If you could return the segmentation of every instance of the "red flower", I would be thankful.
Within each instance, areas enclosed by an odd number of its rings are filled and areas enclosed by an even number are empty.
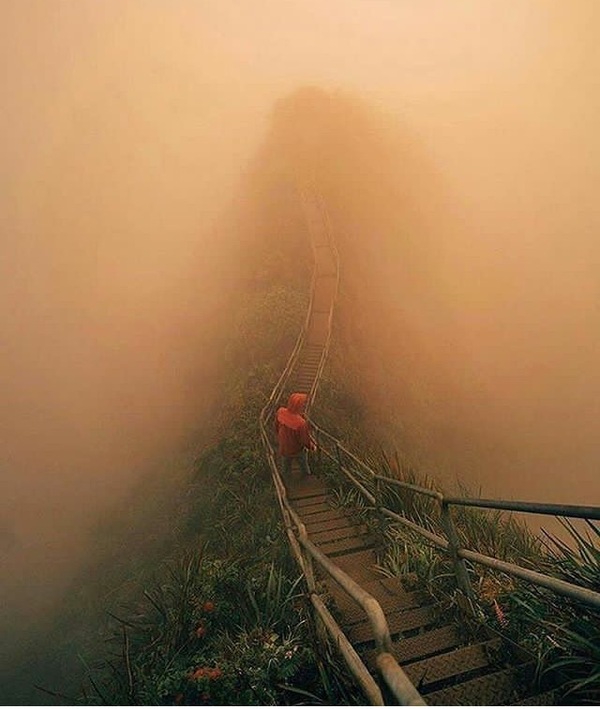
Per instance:
[[[223,673],[221,669],[217,668],[204,667],[200,667],[188,675],[191,681],[206,678],[209,680],[216,680],[220,678]]]
[[[203,605],[203,611],[207,613],[211,613],[215,610],[215,606],[214,602],[210,601],[206,601]]]
[[[507,619],[505,614],[496,600],[494,599],[493,604],[496,617],[499,623],[502,627],[506,627],[509,623],[508,619]]]
[[[193,680],[197,680],[202,678],[207,675],[206,674],[206,668],[198,668],[190,674],[190,679]]]
[[[197,628],[195,632],[196,637],[201,639],[202,638],[206,635],[206,628],[204,625],[200,624]]]

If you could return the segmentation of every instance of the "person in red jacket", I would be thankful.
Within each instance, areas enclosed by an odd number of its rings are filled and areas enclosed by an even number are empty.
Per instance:
[[[297,460],[304,475],[310,475],[311,473],[306,456],[306,450],[316,450],[316,445],[311,436],[308,422],[303,415],[308,397],[305,393],[291,393],[286,407],[281,407],[277,410],[275,423],[279,452],[283,459],[283,475],[289,475],[291,471],[293,460]]]

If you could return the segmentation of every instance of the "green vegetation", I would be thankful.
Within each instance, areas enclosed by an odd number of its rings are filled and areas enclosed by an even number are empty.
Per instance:
[[[176,496],[139,506],[136,517],[116,526],[114,518],[105,522],[98,533],[113,532],[104,560],[93,577],[102,589],[98,596],[112,616],[111,624],[82,648],[90,682],[79,701],[86,704],[361,704],[362,698],[343,671],[332,648],[317,645],[302,581],[290,558],[271,481],[258,434],[258,415],[286,360],[304,316],[307,299],[308,265],[305,239],[292,184],[282,179],[283,167],[270,159],[268,145],[260,159],[271,167],[253,181],[253,195],[246,216],[252,226],[245,286],[237,295],[227,323],[232,336],[223,358],[223,398],[210,443],[195,459]],[[468,571],[477,596],[477,619],[511,638],[537,655],[539,676],[556,675],[564,684],[568,699],[582,703],[600,703],[600,616],[588,609],[492,571],[469,565]],[[591,524],[589,537],[569,526],[574,547],[548,535],[546,544],[510,515],[467,509],[457,511],[455,522],[464,546],[520,564],[540,567],[593,589],[600,586],[599,529]],[[415,532],[382,521],[353,488],[336,475],[336,464],[323,458],[316,464],[336,489],[336,503],[350,509],[383,540],[380,566],[384,573],[427,588],[447,608],[462,616],[464,608],[448,559]],[[433,481],[396,457],[392,460],[379,453],[377,437],[370,430],[358,372],[351,364],[350,348],[339,331],[312,416],[328,429],[351,444],[370,465],[387,475],[433,489]],[[429,498],[392,487],[386,489],[384,504],[434,533],[441,534],[437,505]],[[133,544],[127,529],[143,530],[145,538]],[[89,598],[82,592],[73,609],[81,610]],[[110,641],[111,652],[98,652],[99,642]],[[363,475],[360,480],[374,492],[372,481]],[[157,528],[150,532],[147,522],[149,513]]]
[[[251,234],[243,289],[235,297],[227,324],[232,334],[223,353],[222,404],[213,424],[212,442],[195,455],[179,491],[172,499],[138,504],[135,518],[122,514],[105,520],[97,534],[106,539],[106,532],[111,531],[105,558],[94,574],[103,589],[98,595],[111,617],[108,627],[102,627],[103,652],[97,651],[99,637],[82,644],[89,679],[78,701],[85,704],[327,704],[361,703],[361,696],[347,678],[332,649],[316,643],[303,582],[292,562],[258,429],[258,416],[289,355],[306,312],[309,279],[308,244],[303,230],[288,229],[285,237],[271,225],[281,219],[272,213],[287,210],[292,216],[286,222],[294,224],[294,206],[298,204],[292,186],[273,207],[261,204],[274,177],[263,173],[264,195],[254,197],[265,226],[261,239]],[[131,528],[148,532],[143,540],[131,545]],[[148,520],[164,520],[155,532]],[[124,548],[139,558],[123,558]]]
[[[197,500],[185,513],[198,528],[182,540],[173,560],[161,565],[154,582],[134,607],[113,612],[119,620],[114,638],[116,657],[91,673],[93,690],[84,700],[107,704],[246,704],[343,703],[354,695],[334,659],[319,657],[298,571],[290,560],[269,473],[257,433],[258,415],[279,372],[281,344],[303,318],[304,297],[279,285],[246,302],[240,316],[239,347],[230,354],[235,361],[242,357],[248,362],[244,377],[231,377],[227,395],[227,432],[200,457],[190,488]],[[263,350],[267,341],[273,349],[270,353]],[[201,499],[202,510],[195,508]]]
[[[525,648],[537,661],[537,674],[542,687],[559,685],[565,701],[580,704],[600,704],[600,613],[583,604],[479,565],[467,563],[468,574],[476,597],[475,617],[457,589],[453,570],[448,557],[415,531],[386,520],[379,520],[376,512],[349,482],[338,474],[336,462],[326,461],[322,466],[332,485],[336,487],[335,498],[339,504],[349,509],[381,539],[380,568],[385,575],[402,578],[406,587],[426,587],[445,610],[469,625],[484,624]],[[561,537],[545,533],[543,537],[536,536],[515,516],[497,511],[457,508],[454,519],[462,546],[596,590],[600,587],[600,528],[588,520],[586,533],[567,521],[563,521],[565,535]],[[443,535],[437,501],[410,490],[387,486],[379,491],[383,505],[436,534]],[[440,489],[430,478],[404,463],[397,456],[392,460],[382,453],[374,456],[367,445],[358,456],[381,474],[429,489]],[[368,474],[353,467],[353,473],[373,495],[377,488]]]

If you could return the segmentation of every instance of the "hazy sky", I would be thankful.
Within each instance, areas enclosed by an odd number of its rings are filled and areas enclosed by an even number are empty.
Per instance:
[[[441,348],[447,342],[466,382],[476,381],[478,401],[505,432],[512,426],[519,441],[535,438],[535,452],[522,466],[553,459],[548,446],[581,472],[580,487],[597,479],[598,400],[600,395],[598,305],[600,143],[600,3],[595,0],[211,0],[0,0],[0,292],[2,413],[0,423],[0,511],[18,536],[21,553],[52,568],[67,567],[81,550],[79,530],[127,490],[144,465],[194,431],[201,421],[215,365],[205,323],[218,321],[219,290],[226,286],[236,254],[220,242],[215,227],[231,206],[240,178],[264,137],[273,102],[304,84],[349,90],[386,115],[414,144],[436,186],[415,184],[415,207],[422,212],[423,240],[433,246],[436,281],[430,296],[409,304],[401,291],[389,289],[390,308],[404,307]],[[399,251],[393,248],[378,277],[393,284]],[[13,573],[13,592],[36,592],[25,576]],[[7,562],[18,568],[15,546]]]

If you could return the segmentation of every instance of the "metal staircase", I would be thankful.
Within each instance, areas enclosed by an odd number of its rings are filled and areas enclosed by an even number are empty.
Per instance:
[[[317,474],[304,479],[297,469],[284,481],[279,471],[272,440],[272,416],[293,391],[307,392],[310,402],[314,401],[328,351],[339,276],[339,261],[325,205],[316,191],[308,187],[300,191],[314,255],[314,270],[307,318],[289,360],[260,417],[260,430],[291,549],[304,575],[316,621],[327,631],[370,704],[449,705],[554,704],[560,696],[553,688],[543,692],[535,684],[531,657],[480,624],[452,619],[424,588],[407,588],[403,578],[385,578],[377,567],[380,543],[368,526],[351,518],[347,512],[335,506],[325,480]],[[441,493],[377,474],[328,432],[315,425],[321,454],[327,457],[342,477],[357,489],[380,519],[411,529],[448,556],[454,567],[457,587],[466,604],[473,595],[465,565],[465,560],[503,571],[600,609],[600,594],[459,546],[450,508],[460,505],[600,519],[600,508],[453,498],[445,498]],[[443,537],[385,507],[379,494],[387,485],[404,487],[438,501]]]

